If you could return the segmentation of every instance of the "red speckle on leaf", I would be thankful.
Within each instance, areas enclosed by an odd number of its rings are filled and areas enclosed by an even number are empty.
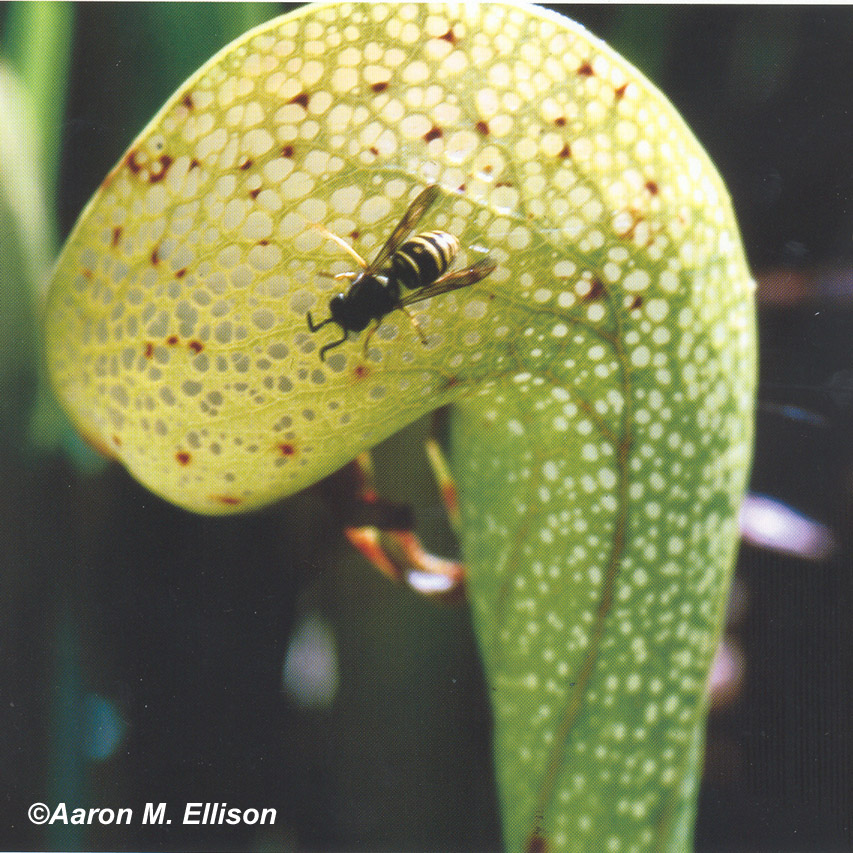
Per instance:
[[[571,149],[568,143],[565,143],[562,149],[558,153],[558,157],[565,159],[571,157]]]
[[[179,340],[178,336],[173,334],[166,338],[166,344],[170,346],[174,346],[178,344]]]
[[[144,354],[145,358],[150,359],[153,357],[153,344],[150,342],[146,342],[144,349]]]
[[[121,227],[118,226],[113,228],[112,235],[112,239],[111,243],[113,248],[118,247],[123,231]]]
[[[581,76],[594,76],[595,73],[591,65],[587,60],[577,69],[577,74]]]
[[[563,116],[559,116],[554,120],[554,124],[559,127],[565,127],[567,119]]]
[[[200,165],[200,161],[196,158],[192,158],[192,159],[189,165],[189,170],[191,170],[199,167]]]
[[[640,308],[643,304],[643,296],[637,295],[633,300],[630,306],[630,310],[636,310]]]
[[[159,247],[155,247],[152,251],[150,258],[151,264],[155,266],[158,265],[160,259],[158,251]]]
[[[194,110],[194,105],[191,93],[187,92],[184,96],[181,101],[182,105],[188,110]]]
[[[478,120],[475,125],[476,130],[482,135],[485,136],[489,135],[489,128],[487,123],[482,120]]]
[[[182,466],[186,466],[190,463],[191,459],[191,453],[184,451],[180,451],[176,453],[175,457],[178,463]]]
[[[466,188],[466,184],[462,182],[457,189],[459,193],[465,192]]]
[[[82,271],[83,276],[88,280],[93,280],[94,274],[92,270],[88,268],[84,267]]]
[[[386,90],[389,86],[388,81],[380,81],[370,85],[372,90],[372,91],[376,93],[380,93]]]
[[[619,100],[624,96],[627,89],[627,82],[614,90],[614,94],[617,100]]]
[[[164,154],[157,159],[160,165],[159,171],[152,171],[149,178],[149,182],[153,184],[162,181],[165,177],[168,170],[174,161],[170,155]]]
[[[254,200],[256,200],[261,191],[260,187],[249,191],[248,195]]]
[[[180,279],[184,277],[187,273],[187,268],[185,267],[176,271],[175,276],[176,278]]]
[[[426,142],[430,142],[431,141],[443,137],[442,129],[434,125],[423,137]]]
[[[356,229],[353,229],[349,234],[350,239],[355,240],[357,240],[360,236],[360,231]]]
[[[294,156],[294,149],[292,145],[285,145],[281,150],[282,156],[291,160]]]
[[[370,146],[369,151],[373,156],[378,156],[379,152],[378,148],[374,146]]]
[[[188,344],[188,348],[194,353],[196,354],[200,353],[203,349],[203,344],[199,341],[195,340],[191,340]]]
[[[289,100],[287,103],[296,104],[300,105],[303,109],[307,109],[309,98],[310,97],[308,93],[303,91],[298,94]]]
[[[138,174],[141,168],[140,164],[136,161],[137,154],[136,150],[132,150],[127,156],[125,162],[129,169],[133,174]]]
[[[269,244],[269,240],[265,238],[258,241],[258,245],[263,246],[268,246]]]
[[[253,164],[253,160],[250,158],[246,158],[238,167],[240,170],[245,171],[251,168]]]
[[[586,302],[594,301],[602,298],[605,294],[605,288],[600,279],[594,278],[591,283],[590,291],[583,297],[583,301]]]
[[[361,379],[369,375],[370,371],[369,367],[363,364],[359,364],[354,367],[353,373],[356,379]]]
[[[648,180],[645,184],[646,190],[652,195],[657,195],[659,191],[659,187],[657,183],[652,180]]]
[[[295,455],[296,450],[293,444],[289,443],[277,443],[277,448],[281,455],[285,457],[289,457]]]
[[[448,42],[451,44],[455,44],[458,40],[451,27],[447,32],[440,36],[439,38]]]
[[[237,497],[229,495],[211,495],[210,499],[221,504],[228,506],[236,506],[241,504],[242,500]]]

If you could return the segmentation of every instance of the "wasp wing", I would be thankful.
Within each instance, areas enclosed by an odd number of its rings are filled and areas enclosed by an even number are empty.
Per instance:
[[[368,267],[368,271],[373,272],[381,269],[389,258],[393,255],[404,240],[414,229],[419,221],[436,200],[440,191],[438,185],[434,184],[428,186],[415,198],[398,224],[382,248]]]
[[[435,296],[472,285],[484,278],[493,272],[497,265],[495,261],[487,257],[467,268],[448,273],[438,279],[433,283],[414,292],[402,298],[400,303],[401,307],[429,299]]]

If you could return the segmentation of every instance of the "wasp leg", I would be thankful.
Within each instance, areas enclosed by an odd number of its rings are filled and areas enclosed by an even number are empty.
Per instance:
[[[344,523],[344,532],[349,541],[380,571],[394,581],[406,583],[420,593],[448,601],[456,600],[463,594],[464,566],[460,563],[433,555],[424,549],[414,529],[414,518],[410,507],[383,500],[376,493],[372,464],[368,454],[363,454],[327,481],[323,494]]]
[[[353,271],[334,274],[324,270],[319,270],[316,275],[325,278],[330,278],[334,280],[341,280],[346,279],[353,280],[361,274]]]
[[[426,337],[416,317],[404,307],[400,305],[400,310],[407,316],[412,326],[418,334],[423,345],[426,346],[428,342]]]
[[[377,321],[368,331],[365,337],[363,348],[363,358],[367,359],[368,350],[368,346],[371,339],[375,332],[377,331],[381,324],[381,321]]]
[[[319,223],[313,223],[312,227],[321,232],[326,238],[331,240],[341,247],[345,251],[364,269],[368,267],[367,263],[352,246],[340,237],[329,230]]]
[[[426,346],[428,341],[416,317],[403,307],[398,309],[405,313],[411,324],[417,333],[423,345]],[[369,341],[381,325],[381,321],[377,321],[377,323],[370,328],[365,338],[363,349],[363,357],[367,358]]]

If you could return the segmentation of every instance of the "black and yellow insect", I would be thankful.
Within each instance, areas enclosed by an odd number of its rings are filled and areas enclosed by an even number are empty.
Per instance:
[[[329,317],[315,325],[309,311],[306,319],[312,333],[330,323],[339,324],[344,336],[320,348],[320,359],[324,360],[327,352],[345,342],[350,332],[361,332],[373,321],[377,322],[365,341],[365,352],[370,337],[385,316],[396,309],[405,312],[425,344],[425,338],[414,317],[406,310],[406,306],[446,292],[472,285],[495,270],[496,264],[489,256],[462,270],[447,272],[460,248],[459,240],[453,235],[442,231],[426,231],[403,243],[440,194],[438,185],[429,185],[416,197],[378,254],[369,265],[344,239],[323,229],[327,237],[335,241],[359,263],[362,271],[339,274],[335,279],[351,279],[352,283],[347,292],[334,295],[329,302]],[[403,288],[412,292],[403,296]]]

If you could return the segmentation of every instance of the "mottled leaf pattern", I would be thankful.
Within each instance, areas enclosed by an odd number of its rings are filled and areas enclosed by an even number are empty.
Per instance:
[[[459,481],[470,592],[492,698],[506,846],[511,850],[682,850],[688,846],[703,734],[707,677],[718,636],[736,537],[736,513],[750,459],[755,349],[751,283],[726,190],[706,156],[674,110],[634,69],[575,24],[541,9],[491,3],[454,6],[318,4],[264,25],[224,50],[184,85],[122,158],[85,211],[60,258],[47,314],[48,356],[56,389],[83,432],[159,495],[197,512],[224,513],[259,507],[311,483],[434,407],[455,401],[450,457]],[[308,330],[306,312],[322,318],[340,283],[320,274],[351,272],[354,261],[314,226],[321,224],[372,258],[420,189],[433,182],[443,191],[422,225],[451,232],[463,246],[456,265],[468,265],[490,253],[498,268],[478,284],[413,306],[428,341],[424,346],[402,312],[389,315],[363,355],[361,335],[318,358],[338,329]]]

